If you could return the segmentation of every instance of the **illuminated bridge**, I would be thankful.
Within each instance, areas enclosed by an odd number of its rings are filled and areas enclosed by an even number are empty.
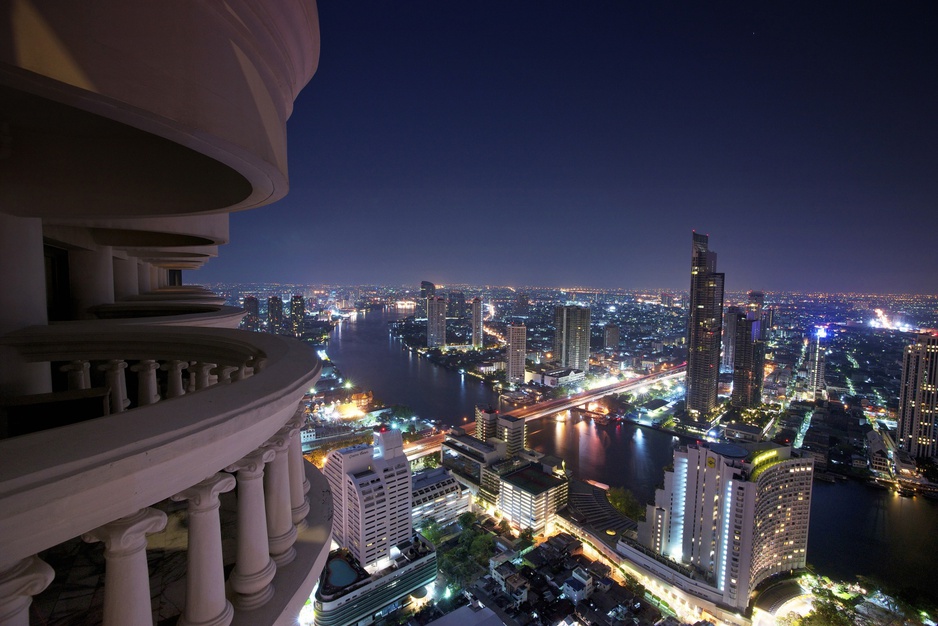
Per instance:
[[[602,387],[586,391],[564,398],[546,401],[516,409],[504,415],[522,418],[528,421],[552,415],[575,407],[584,405],[611,394],[627,393],[658,382],[683,379],[686,371],[686,362],[666,371],[615,383]],[[439,453],[441,443],[446,435],[442,433],[405,445],[404,452],[411,461],[430,454]],[[474,432],[474,422],[462,425],[470,432]]]

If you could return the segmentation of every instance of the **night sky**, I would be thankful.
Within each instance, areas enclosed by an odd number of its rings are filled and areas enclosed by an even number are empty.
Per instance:
[[[231,243],[190,281],[417,284],[423,278],[437,283],[687,289],[692,229],[708,233],[729,289],[938,293],[938,6],[933,2],[766,2],[727,3],[548,1],[384,1],[320,0],[321,49],[319,70],[298,98],[289,126],[291,194],[275,205],[231,215]]]

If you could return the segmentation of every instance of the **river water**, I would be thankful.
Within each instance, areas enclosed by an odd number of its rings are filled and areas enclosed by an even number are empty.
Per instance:
[[[921,497],[906,498],[850,481],[836,484],[814,483],[807,561],[823,574],[851,581],[854,575],[874,576],[898,587],[913,587],[938,603],[938,503]],[[388,331],[388,323],[399,317],[396,311],[372,310],[334,329],[327,353],[349,379],[387,404],[407,404],[419,417],[437,419],[453,426],[472,419],[475,404],[497,405],[497,394],[477,379],[438,367],[406,350]],[[589,422],[560,422],[547,418],[529,424],[529,444],[533,449],[563,458],[576,477],[630,489],[640,501],[651,502],[663,476],[662,468],[671,463],[673,448],[679,441],[670,434],[629,424],[600,426]]]

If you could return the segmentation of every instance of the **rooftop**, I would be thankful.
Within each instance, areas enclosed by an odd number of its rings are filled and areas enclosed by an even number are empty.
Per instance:
[[[504,481],[532,495],[538,495],[566,483],[566,481],[550,474],[545,473],[541,470],[539,465],[531,464],[531,465],[506,475],[503,478]]]

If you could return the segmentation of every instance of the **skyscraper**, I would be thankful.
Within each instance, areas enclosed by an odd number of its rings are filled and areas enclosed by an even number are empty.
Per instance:
[[[507,351],[506,355],[507,365],[507,381],[514,384],[523,383],[525,379],[526,335],[526,326],[519,324],[512,324],[507,327]]]
[[[428,298],[432,297],[436,295],[436,286],[431,281],[421,281],[420,290],[420,297],[417,302],[416,310],[415,314],[417,318],[423,318],[427,317]]]
[[[460,291],[453,291],[448,294],[448,308],[447,315],[458,318],[464,318],[466,315],[466,301],[464,293]]]
[[[413,532],[411,514],[412,494],[410,465],[404,452],[401,432],[397,430],[383,430],[374,432],[374,445],[366,443],[335,450],[329,453],[324,470],[333,497],[333,537],[336,542],[349,550],[362,565],[371,571],[378,569],[389,559],[391,548],[410,539]]]
[[[471,302],[471,341],[473,349],[480,349],[484,346],[483,323],[483,304],[481,298],[475,297]]]
[[[589,367],[590,321],[591,313],[589,307],[571,306],[556,306],[554,315],[555,329],[553,348],[553,358],[560,362],[563,366],[588,372]]]
[[[692,236],[692,250],[690,300],[688,319],[688,360],[685,386],[686,390],[686,408],[689,415],[697,419],[703,419],[716,406],[721,340],[724,286],[724,274],[716,272],[717,254],[708,249],[708,236],[694,232]]]
[[[730,306],[725,309],[722,333],[722,368],[726,371],[732,371],[734,366],[735,347],[736,322],[739,314],[746,315],[746,311],[742,307],[734,306]]]
[[[734,325],[735,329],[734,353],[733,386],[731,403],[735,408],[750,408],[757,407],[761,402],[764,373],[764,345],[760,338],[760,321],[738,312]]]
[[[610,349],[614,350],[618,348],[620,340],[620,329],[617,325],[610,323],[605,325],[604,330],[604,349]]]
[[[938,454],[938,335],[920,335],[913,343],[906,347],[904,353],[899,402],[898,433],[900,447],[914,457],[932,457]]]
[[[792,457],[791,448],[768,444],[735,445],[731,444],[697,444],[675,449],[673,456],[673,469],[665,472],[664,487],[656,491],[655,504],[647,506],[646,519],[638,525],[638,541],[647,548],[678,563],[692,566],[698,573],[697,579],[722,597],[722,604],[742,609],[749,605],[750,594],[760,582],[774,575],[805,568],[812,488],[813,459]]]
[[[747,309],[748,316],[753,319],[760,320],[763,312],[765,299],[764,292],[755,290],[750,290],[747,295],[748,298]]]
[[[446,302],[444,298],[440,296],[432,296],[427,299],[427,344],[428,348],[439,347],[445,348],[446,338]]]
[[[245,330],[256,331],[259,325],[259,304],[256,296],[249,295],[244,298],[243,304],[245,312],[245,316],[243,320],[243,326]]]
[[[498,411],[491,406],[485,407],[478,405],[475,408],[475,437],[481,441],[486,442],[489,438],[497,437]]]
[[[296,337],[301,337],[305,329],[305,298],[301,295],[294,295],[291,300],[291,305],[290,318],[292,334]]]
[[[825,378],[826,349],[821,340],[827,337],[827,330],[823,327],[816,327],[813,341],[809,344],[808,363],[808,379],[806,387],[809,395],[809,399],[813,400],[817,398],[818,394],[822,392],[826,385]]]
[[[268,332],[279,335],[282,331],[284,323],[283,310],[283,302],[280,296],[270,296],[267,301],[268,309]]]

